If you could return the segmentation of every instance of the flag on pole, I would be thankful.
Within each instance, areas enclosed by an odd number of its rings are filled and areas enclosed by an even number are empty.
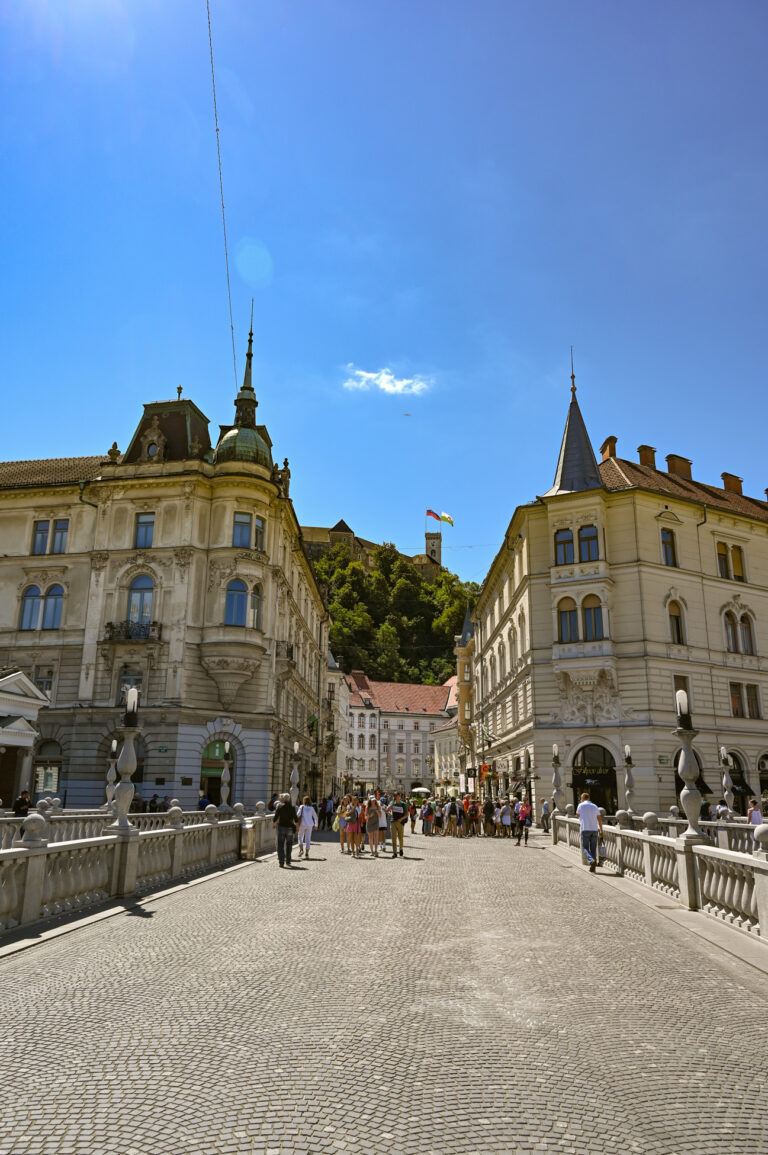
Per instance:
[[[447,522],[453,526],[454,524],[453,519],[450,515],[443,511],[440,516],[440,520]]]
[[[485,725],[482,725],[482,730],[483,734],[488,742],[492,743],[497,740],[496,736],[491,733]]]
[[[442,520],[441,516],[433,510],[427,508],[426,512],[426,516],[431,517],[439,521]]]

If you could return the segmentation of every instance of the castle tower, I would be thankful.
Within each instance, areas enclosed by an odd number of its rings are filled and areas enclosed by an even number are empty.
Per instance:
[[[425,552],[428,558],[438,566],[442,565],[441,555],[442,539],[442,533],[438,531],[436,532],[425,532]]]

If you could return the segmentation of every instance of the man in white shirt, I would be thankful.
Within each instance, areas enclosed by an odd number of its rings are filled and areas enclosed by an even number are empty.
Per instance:
[[[602,816],[598,807],[590,801],[589,792],[581,793],[580,802],[576,811],[580,821],[580,829],[582,850],[588,861],[590,872],[595,872],[597,864],[598,833],[602,838],[603,827],[602,822]]]

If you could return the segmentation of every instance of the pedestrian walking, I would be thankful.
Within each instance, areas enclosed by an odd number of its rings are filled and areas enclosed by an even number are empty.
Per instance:
[[[544,833],[548,834],[550,829],[550,802],[546,799],[542,801],[541,808],[541,824]]]
[[[360,830],[359,813],[356,800],[350,797],[345,809],[346,827],[346,834],[348,853],[354,857],[358,857],[358,842]]]
[[[595,872],[598,861],[598,834],[602,836],[603,825],[600,810],[590,799],[589,792],[583,792],[580,797],[580,802],[577,808],[576,813],[579,818],[582,850],[588,862],[590,872]]]
[[[279,796],[279,800],[273,820],[273,825],[277,831],[277,850],[279,867],[286,867],[291,868],[291,856],[294,836],[296,828],[296,813],[289,793],[284,793]]]
[[[529,802],[525,799],[521,800],[516,808],[517,828],[516,832],[517,836],[516,846],[521,844],[521,838],[524,838],[524,843],[526,847],[528,844],[529,829],[532,822],[532,808]]]
[[[455,799],[451,799],[447,806],[447,832],[452,836],[456,838],[458,826],[458,805]]]
[[[408,807],[411,830],[411,834],[415,833],[415,827],[418,814],[418,809],[414,801],[411,800]]]
[[[340,802],[334,820],[334,828],[338,830],[339,834],[340,848],[341,853],[344,854],[346,849],[346,809],[349,798],[345,795]]]
[[[501,815],[502,837],[507,838],[511,838],[512,816],[512,807],[507,799],[501,807]]]
[[[387,833],[387,823],[388,821],[387,808],[388,803],[386,795],[378,797],[379,813],[378,844],[379,850],[383,853],[386,847]]]
[[[371,852],[374,857],[378,857],[378,839],[380,806],[373,795],[368,801],[366,816],[366,830]]]
[[[421,813],[422,825],[422,834],[426,836],[430,836],[432,832],[433,810],[431,805],[427,800],[422,807]]]
[[[404,829],[408,814],[408,808],[406,803],[402,801],[399,792],[394,792],[393,800],[388,809],[391,821],[392,855],[393,859],[398,856],[398,844],[399,846],[399,856],[402,857],[404,853]]]
[[[318,816],[309,796],[305,796],[297,814],[298,828],[299,858],[303,857],[308,858],[310,854],[312,831],[320,826]]]

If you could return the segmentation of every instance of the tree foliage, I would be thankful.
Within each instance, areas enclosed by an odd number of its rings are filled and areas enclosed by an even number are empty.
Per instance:
[[[331,650],[346,671],[361,669],[374,680],[441,684],[455,673],[454,636],[461,632],[468,603],[474,605],[478,590],[477,584],[463,582],[455,575],[445,570],[440,570],[433,581],[426,581],[413,564],[399,556],[393,544],[385,544],[376,548],[372,570],[352,559],[348,545],[337,545],[312,564],[320,585],[325,588],[332,621],[330,636]]]

